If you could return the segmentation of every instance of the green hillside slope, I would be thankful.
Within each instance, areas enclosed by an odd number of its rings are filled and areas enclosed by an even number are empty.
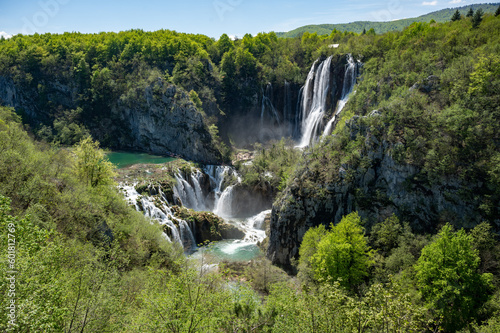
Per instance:
[[[494,13],[498,7],[499,3],[495,4],[476,4],[464,6],[456,8],[448,8],[433,12],[414,18],[410,18],[386,22],[361,21],[357,21],[349,23],[333,24],[306,25],[287,32],[281,32],[277,33],[278,37],[292,38],[300,35],[305,32],[314,33],[321,35],[330,34],[332,30],[336,29],[340,31],[346,31],[358,33],[362,33],[363,29],[369,30],[373,28],[376,33],[384,33],[390,31],[399,31],[415,22],[429,22],[434,19],[437,22],[448,22],[457,8],[462,15],[466,15],[467,11],[471,8],[475,11],[480,8],[482,9],[484,13]]]

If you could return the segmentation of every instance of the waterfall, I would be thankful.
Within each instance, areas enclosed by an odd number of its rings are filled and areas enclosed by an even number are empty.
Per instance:
[[[232,207],[233,191],[234,185],[227,186],[222,190],[223,183],[226,177],[229,176],[236,178],[237,182],[240,183],[242,178],[237,174],[235,170],[227,166],[219,166],[207,165],[205,168],[205,172],[209,177],[213,185],[214,199],[214,205],[213,212],[217,215],[225,218],[232,217]]]
[[[180,172],[175,175],[176,183],[173,189],[174,193],[174,197],[178,199],[184,207],[190,208],[197,211],[201,211],[206,210],[205,199],[201,187],[200,182],[203,176],[203,174],[198,170],[195,174],[191,173],[188,177],[191,181],[191,183],[186,180]]]
[[[330,86],[330,74],[332,55],[318,65],[316,60],[311,69],[306,80],[302,95],[302,103],[301,107],[302,111],[302,122],[301,126],[302,136],[298,147],[305,147],[317,140],[318,134],[322,129],[323,116],[326,110],[326,105],[328,93]]]
[[[209,177],[211,182],[211,187],[213,188],[214,196],[214,208],[216,207],[218,202],[221,195],[221,190],[222,184],[227,173],[229,172],[230,168],[226,166],[207,165],[204,170]]]
[[[268,112],[270,116],[274,119],[278,126],[280,126],[280,118],[277,110],[274,106],[272,102],[273,98],[273,88],[271,83],[267,83],[265,90],[262,95],[261,112],[261,127],[265,126],[264,125],[264,117],[266,109],[270,110]]]
[[[180,238],[181,238],[185,253],[186,252],[193,253],[196,248],[196,242],[190,227],[189,226],[186,221],[182,220],[179,220]]]
[[[341,100],[340,99],[338,103],[335,112],[330,120],[327,124],[323,133],[322,138],[330,134],[331,134],[333,125],[337,116],[342,110],[347,102],[351,93],[356,82],[357,68],[356,64],[351,54],[348,54],[347,58],[348,62],[344,77]]]
[[[224,217],[232,217],[232,207],[233,191],[234,185],[229,185],[231,186],[227,186],[216,201],[215,204],[214,213],[219,216]]]
[[[161,206],[162,210],[153,203],[153,199],[141,195],[136,191],[134,186],[122,185],[121,187],[129,203],[133,204],[137,211],[142,211],[144,215],[150,218],[150,220],[154,219],[161,225],[166,225],[169,229],[171,234],[170,238],[166,233],[165,236],[169,241],[178,243],[184,247],[185,251],[191,251],[194,249],[192,245],[196,246],[196,241],[192,242],[189,248],[185,248],[182,235],[179,232],[174,222],[175,221],[179,226],[183,225],[187,225],[185,221],[174,216],[163,195],[160,196]],[[188,234],[186,229],[184,232]],[[191,230],[189,232],[192,236]],[[138,203],[139,200],[140,206]]]
[[[264,226],[265,217],[272,212],[270,211],[272,210],[266,210],[254,216],[249,219],[249,223],[254,229],[261,230],[265,230],[265,224]]]
[[[299,138],[300,134],[300,128],[302,120],[301,105],[302,96],[303,96],[304,87],[301,87],[299,91],[296,108],[295,118],[293,136],[295,138]]]
[[[227,166],[206,165],[202,170],[193,168],[189,173],[178,171],[175,175],[177,182],[173,189],[174,200],[178,201],[183,205],[190,208],[210,210],[221,217],[230,219],[227,223],[236,223],[237,227],[245,232],[245,238],[241,240],[229,240],[219,246],[240,249],[235,251],[244,252],[246,247],[257,243],[265,238],[264,223],[265,216],[271,211],[266,211],[249,218],[244,219],[233,217],[233,197],[236,184],[241,182],[241,178],[235,170]],[[176,243],[183,247],[186,254],[191,254],[197,250],[196,237],[196,226],[193,222],[184,220],[175,216],[172,208],[161,188],[154,189],[155,196],[140,195],[135,188],[135,184],[131,186],[121,184],[120,186],[128,202],[150,219],[151,224],[154,220],[163,227],[164,237],[171,242]],[[210,188],[214,198],[213,203],[207,200],[208,195],[203,190],[203,181],[207,175],[210,181]]]

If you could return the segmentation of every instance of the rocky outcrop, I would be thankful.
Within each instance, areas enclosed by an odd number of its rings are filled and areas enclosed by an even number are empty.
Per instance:
[[[304,234],[309,228],[322,224],[327,226],[338,223],[343,216],[353,211],[357,211],[363,219],[367,228],[395,214],[402,220],[409,222],[414,231],[431,231],[441,224],[447,222],[453,223],[458,227],[472,227],[481,220],[478,210],[480,203],[477,198],[465,197],[463,189],[467,188],[469,193],[480,191],[483,184],[466,184],[457,179],[443,178],[432,183],[424,179],[420,169],[412,165],[398,163],[393,156],[401,144],[394,145],[384,141],[380,141],[367,130],[360,122],[360,117],[354,117],[347,124],[353,140],[358,134],[364,135],[368,149],[364,154],[368,167],[352,170],[346,165],[341,166],[338,171],[340,181],[324,184],[314,180],[307,166],[300,168],[293,181],[273,204],[267,256],[274,263],[293,273],[294,269],[290,263],[290,258],[298,258],[298,250]],[[308,186],[303,185],[310,180],[316,183]]]
[[[124,128],[114,128],[117,135],[118,147],[146,151],[162,155],[173,153],[181,155],[186,159],[207,164],[217,164],[221,159],[221,155],[214,147],[212,138],[204,122],[203,117],[185,93],[175,86],[164,82],[160,79],[144,90],[138,100],[133,99],[129,100],[125,99],[120,100],[112,111]]]
[[[82,122],[102,145],[115,149],[142,151],[162,155],[174,154],[182,156],[186,159],[209,164],[218,164],[222,159],[219,151],[215,148],[212,136],[209,132],[202,115],[190,100],[186,93],[176,86],[166,82],[160,78],[144,87],[137,87],[135,93],[125,92],[114,100],[108,101],[109,110],[100,111],[92,110],[92,105],[78,100],[78,90],[70,83],[46,80],[37,90],[24,83],[22,88],[9,77],[0,76],[0,103],[15,108],[20,113],[25,114],[35,128],[38,124],[44,123],[51,126],[55,112],[62,110],[75,109],[80,106],[89,111],[83,117]]]
[[[263,211],[271,208],[272,200],[274,194],[270,186],[259,188],[252,188],[240,184],[235,185],[233,190],[232,211],[235,216],[251,216]]]
[[[172,209],[177,217],[187,221],[190,224],[197,244],[205,244],[206,242],[219,241],[225,239],[243,239],[245,235],[244,232],[235,226],[223,221],[224,220],[211,212],[199,212],[179,206],[173,206]]]

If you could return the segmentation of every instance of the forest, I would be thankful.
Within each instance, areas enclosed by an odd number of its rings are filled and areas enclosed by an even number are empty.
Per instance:
[[[19,332],[500,332],[500,8],[493,14],[460,15],[447,22],[417,22],[400,31],[377,34],[374,30],[358,33],[335,30],[325,36],[306,32],[294,38],[280,38],[273,32],[232,40],[225,34],[218,39],[166,30],[151,32],[136,30],[120,32],[17,35],[0,41],[0,185],[1,269],[3,278],[0,287],[3,302],[0,312],[0,330]],[[265,188],[272,194],[271,233],[295,221],[287,217],[302,199],[326,207],[338,193],[331,189],[346,188],[352,201],[339,217],[329,213],[312,222],[286,263],[277,261],[271,254],[273,237],[263,242],[263,255],[244,263],[225,261],[210,270],[210,244],[199,247],[201,264],[190,259],[179,245],[166,239],[161,225],[152,221],[124,200],[115,166],[109,162],[103,149],[127,149],[127,111],[162,102],[172,107],[152,116],[154,123],[177,112],[198,125],[180,127],[198,133],[210,155],[219,164],[232,165],[247,188]],[[240,142],[232,121],[255,111],[259,119],[265,87],[303,86],[315,61],[350,54],[361,63],[355,89],[331,134],[301,150],[294,148],[294,136]],[[363,187],[358,180],[374,167],[377,148],[400,166],[417,172],[403,184],[409,193],[416,193],[411,204],[399,206],[396,200],[378,187]],[[443,210],[427,210],[426,201],[437,187],[449,206]],[[251,165],[237,160],[237,154],[250,151],[254,154]],[[189,141],[185,148],[168,148],[182,157],[196,144]],[[145,138],[143,151],[151,151],[153,138]],[[385,207],[397,207],[385,215]]]

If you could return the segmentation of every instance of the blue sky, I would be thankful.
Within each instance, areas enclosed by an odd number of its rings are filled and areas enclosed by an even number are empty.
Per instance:
[[[149,31],[167,29],[190,33],[200,33],[217,38],[223,33],[234,36],[242,37],[246,33],[255,34],[259,32],[280,31],[287,31],[306,24],[339,23],[346,23],[359,20],[386,21],[417,16],[440,9],[461,6],[474,3],[481,3],[486,1],[466,0],[345,0],[334,1],[312,0],[306,1],[286,0],[180,0],[176,1],[162,0],[125,0],[117,1],[93,0],[0,0],[0,34],[7,37],[19,33],[62,33],[68,31],[77,31],[87,33],[94,33],[104,31],[120,31],[138,28]]]

